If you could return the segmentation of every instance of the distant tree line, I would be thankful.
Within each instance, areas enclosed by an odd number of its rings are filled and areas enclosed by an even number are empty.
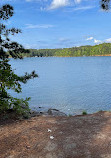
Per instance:
[[[88,45],[86,46],[74,47],[70,48],[56,49],[29,49],[27,53],[22,54],[23,56],[30,57],[49,57],[53,56],[64,57],[69,57],[84,56],[94,56],[99,55],[104,56],[102,55],[107,55],[111,54],[111,43],[104,43],[102,44],[101,44],[93,46]]]

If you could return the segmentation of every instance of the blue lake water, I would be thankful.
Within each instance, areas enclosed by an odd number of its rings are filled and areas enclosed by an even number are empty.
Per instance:
[[[11,92],[14,96],[25,98],[26,97],[31,97],[30,106],[32,109],[40,106],[43,107],[50,107],[58,109],[68,114],[81,114],[85,109],[88,113],[92,113],[101,110],[111,110],[111,57],[48,57],[36,58],[24,58],[24,60],[18,60],[11,59],[10,63],[11,63],[13,68],[17,74],[22,75],[26,72],[30,72],[35,69],[40,78],[31,79],[26,85],[21,84],[23,89],[21,94],[18,94]]]

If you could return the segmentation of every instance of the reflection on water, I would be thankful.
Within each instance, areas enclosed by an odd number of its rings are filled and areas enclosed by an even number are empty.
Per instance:
[[[51,107],[56,108],[68,114],[79,114],[85,110],[90,113],[95,112],[101,110],[111,110],[111,57],[66,57],[62,58],[56,57],[48,57],[36,58],[26,58],[23,60],[17,60],[11,59],[10,63],[11,63],[17,74],[21,75],[25,72],[30,72],[35,69],[39,76],[39,78],[33,79],[29,81],[26,85],[22,85],[23,93],[18,95],[11,92],[12,94],[16,96],[25,98],[30,96],[32,98],[30,102],[30,107],[35,108],[39,106],[46,107],[46,108]]]

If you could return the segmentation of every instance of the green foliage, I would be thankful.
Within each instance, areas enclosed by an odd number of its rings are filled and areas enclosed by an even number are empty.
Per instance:
[[[39,76],[33,70],[31,74],[25,73],[25,75],[21,76],[16,75],[13,70],[10,64],[9,63],[9,59],[8,57],[10,56],[14,58],[18,58],[22,59],[23,58],[22,54],[27,52],[26,51],[22,45],[21,45],[16,42],[11,42],[10,38],[9,40],[9,34],[14,35],[21,32],[21,30],[13,28],[9,29],[2,23],[8,19],[13,16],[13,7],[9,5],[5,5],[0,8],[0,22],[1,20],[0,27],[0,113],[6,112],[7,111],[11,109],[15,111],[18,114],[24,115],[23,114],[28,112],[29,111],[29,107],[28,102],[30,98],[22,99],[15,98],[11,96],[8,92],[9,89],[11,89],[18,93],[22,92],[21,85],[20,83],[27,83],[28,80]]]
[[[82,112],[83,115],[87,115],[87,112],[85,111]]]
[[[70,57],[85,56],[98,56],[111,55],[111,43],[105,43],[101,44],[93,46],[88,46],[90,45],[86,46],[74,47],[70,48],[58,49],[38,49],[40,50],[34,49],[30,49],[29,48],[28,53],[24,53],[23,56],[32,57],[46,57],[50,56],[50,57],[54,56],[63,57]]]

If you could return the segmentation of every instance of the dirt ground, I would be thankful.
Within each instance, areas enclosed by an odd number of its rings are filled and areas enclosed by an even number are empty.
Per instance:
[[[0,127],[0,158],[111,158],[111,112],[101,112],[90,115],[80,116],[72,116],[68,117],[64,116],[59,117],[43,116],[35,117],[28,120],[17,121],[9,122],[1,122]]]

